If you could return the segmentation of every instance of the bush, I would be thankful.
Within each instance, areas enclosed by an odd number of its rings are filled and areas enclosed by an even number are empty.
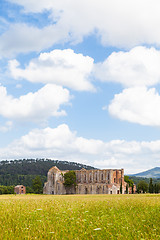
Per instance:
[[[148,184],[144,181],[143,180],[139,182],[138,185],[137,191],[138,193],[143,192],[144,193],[148,192]]]
[[[5,194],[14,194],[14,186],[6,186],[0,185],[0,195]]]

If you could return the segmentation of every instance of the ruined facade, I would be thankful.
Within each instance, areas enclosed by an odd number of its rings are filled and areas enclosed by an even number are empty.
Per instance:
[[[26,194],[26,187],[22,185],[18,185],[14,187],[14,193],[19,194]]]
[[[69,170],[65,171],[60,171],[57,167],[53,167],[49,170],[48,174],[47,181],[44,186],[43,191],[44,194],[98,194],[120,194],[120,188],[122,183],[122,193],[123,195],[125,190],[124,183],[124,169],[114,169],[94,170],[89,170],[83,169],[79,170],[75,170],[76,176],[76,180],[77,186],[75,187],[73,186],[67,189],[64,185],[64,180],[63,175]]]

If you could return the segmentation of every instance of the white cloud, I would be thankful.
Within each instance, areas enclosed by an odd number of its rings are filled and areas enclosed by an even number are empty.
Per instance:
[[[83,56],[82,54],[78,54],[74,53],[74,51],[70,49],[64,50],[54,50],[48,53],[41,53],[39,57],[36,59],[31,60],[29,64],[25,69],[21,69],[18,62],[15,60],[10,61],[9,66],[10,71],[12,76],[17,79],[18,78],[22,78],[26,79],[31,82],[53,83],[71,88],[75,90],[86,90],[93,91],[94,89],[93,85],[90,83],[89,76],[93,67],[93,59],[87,56]]]
[[[104,82],[110,82],[120,83],[124,86],[128,87],[141,86],[152,86],[160,83],[160,70],[159,66],[160,58],[160,51],[153,48],[148,48],[139,46],[132,49],[128,52],[115,52],[110,55],[104,62],[95,64],[93,58],[79,54],[74,53],[74,51],[70,49],[62,50],[54,50],[48,53],[41,53],[37,59],[32,59],[28,65],[24,69],[19,67],[19,63],[15,60],[11,60],[9,63],[9,69],[13,78],[24,78],[32,82],[53,83],[58,84],[69,87],[76,90],[95,90],[91,82],[91,76],[96,78]]]
[[[123,85],[128,87],[141,86],[151,86],[160,83],[160,69],[159,65],[160,61],[160,51],[155,49],[156,48],[148,48],[139,46],[132,49],[128,52],[115,52],[110,55],[104,62],[96,64],[94,69],[94,73],[97,78],[105,82],[109,82],[110,81],[123,84]]]
[[[136,87],[134,88],[124,89],[121,94],[116,94],[114,98],[108,108],[110,114],[113,116],[122,120],[125,120],[133,123],[137,123],[142,125],[155,126],[160,126],[160,113],[159,109],[160,103],[160,96],[154,87],[148,90],[144,87]]]
[[[47,27],[40,29],[23,25],[25,24],[14,25],[6,32],[1,36],[0,43],[0,51],[1,55],[7,55],[20,52],[33,51],[39,51],[45,48],[50,47],[54,44],[60,42],[78,42],[82,41],[84,37],[92,34],[96,34],[100,38],[103,45],[110,45],[118,47],[129,48],[137,45],[146,44],[159,45],[160,41],[160,33],[159,28],[160,20],[160,16],[159,12],[160,4],[159,0],[120,0],[94,0],[96,1],[88,0],[83,0],[79,1],[73,0],[68,1],[64,0],[49,1],[39,0],[30,1],[26,0],[10,0],[10,1],[24,6],[25,11],[32,12],[43,12],[43,10],[47,10],[51,11],[50,18],[53,19],[53,24]]]
[[[32,26],[28,26],[27,24],[23,23],[19,23],[15,24],[11,24],[8,30],[9,31],[4,32],[0,37],[0,57],[12,57],[22,52],[22,53],[26,53],[34,51],[38,52],[53,45],[54,44],[59,42],[60,43],[64,42],[63,38],[64,39],[67,40],[68,38],[68,34],[66,30],[64,29],[57,29],[57,26],[51,25],[47,26],[42,29]]]
[[[30,157],[43,157],[62,160],[66,160],[79,162],[89,164],[96,167],[105,168],[125,168],[126,172],[130,173],[139,171],[144,170],[144,162],[146,169],[150,168],[158,165],[160,157],[160,141],[144,142],[139,142],[133,141],[129,142],[122,140],[115,140],[108,142],[104,142],[100,140],[91,139],[87,139],[82,137],[77,136],[76,132],[72,132],[66,124],[62,124],[55,128],[34,129],[27,134],[23,136],[19,139],[10,144],[7,148],[0,148],[0,155],[2,159],[8,159]]]
[[[68,103],[70,99],[69,91],[67,89],[63,89],[62,87],[51,84],[48,84],[36,92],[34,93],[31,92],[26,95],[20,96],[19,98],[15,98],[10,95],[7,94],[7,91],[5,87],[1,86],[0,87],[0,103],[1,101],[0,110],[0,115],[6,118],[27,121],[40,121],[40,122],[47,119],[48,117],[53,116],[59,116],[64,115],[66,114],[64,110],[59,110],[60,106],[60,105]]]
[[[139,47],[132,48],[129,52],[115,52],[110,55],[104,62],[95,64],[94,67],[94,76],[104,82],[110,82],[120,83],[124,86],[129,88],[125,89],[120,93],[115,95],[109,106],[104,106],[102,110],[108,110],[111,115],[119,119],[148,126],[160,126],[160,115],[159,111],[160,101],[160,96],[156,89],[152,88],[148,89],[148,87],[156,85],[160,83],[160,70],[159,66],[160,60],[160,51],[153,48]]]

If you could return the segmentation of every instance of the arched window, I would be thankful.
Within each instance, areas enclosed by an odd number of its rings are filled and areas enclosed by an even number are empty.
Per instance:
[[[81,175],[80,174],[82,173],[78,172],[78,182],[82,181],[81,180]]]
[[[97,182],[97,173],[95,173],[95,179]]]
[[[102,172],[101,179],[103,182],[103,174]]]
[[[91,181],[92,181],[92,177],[90,172],[89,179]]]
[[[110,178],[110,174],[108,172],[108,181]]]

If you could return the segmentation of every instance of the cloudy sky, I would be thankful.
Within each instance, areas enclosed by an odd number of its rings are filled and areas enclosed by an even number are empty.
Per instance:
[[[9,159],[32,158],[47,158],[79,162],[101,168],[124,168],[126,174],[140,172],[160,165],[160,16],[159,12],[160,6],[160,0],[47,0],[0,0],[0,160]]]

